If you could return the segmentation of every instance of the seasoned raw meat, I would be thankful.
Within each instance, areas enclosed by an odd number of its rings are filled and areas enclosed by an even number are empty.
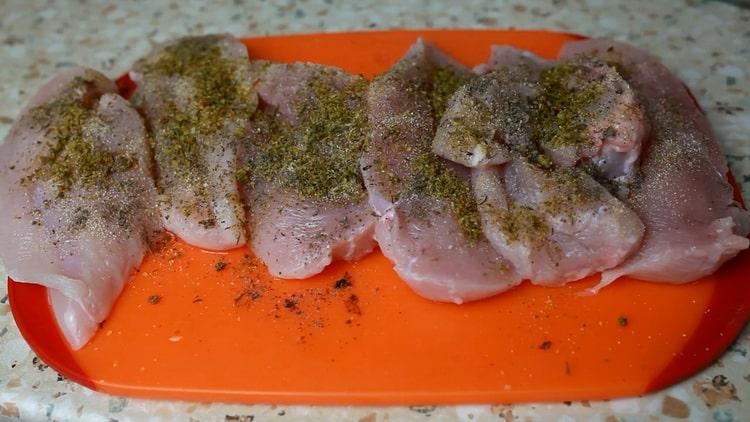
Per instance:
[[[133,101],[145,117],[151,134],[158,173],[157,185],[161,194],[161,208],[166,228],[191,244],[208,249],[221,250],[233,248],[245,243],[243,212],[235,176],[236,150],[238,141],[244,134],[244,130],[258,102],[253,86],[254,79],[246,48],[240,41],[230,36],[212,35],[199,37],[186,37],[157,47],[151,54],[137,62],[130,74],[138,86],[134,94]]]
[[[541,166],[521,157],[512,159],[507,165],[475,169],[472,176],[474,191],[478,202],[484,232],[497,251],[510,260],[522,277],[529,279],[535,284],[558,285],[616,266],[639,247],[644,228],[637,215],[584,172],[576,168],[555,168]]]
[[[114,84],[101,74],[90,69],[77,68],[60,75],[42,87],[24,110],[0,148],[0,246],[0,254],[9,276],[18,281],[38,283],[48,287],[54,313],[65,337],[75,350],[84,345],[107,315],[127,279],[140,263],[160,225],[144,126],[139,115],[116,91]]]
[[[369,204],[359,167],[359,159],[368,132],[365,99],[367,81],[338,69],[314,64],[297,63],[268,65],[257,84],[262,106],[252,122],[247,141],[242,149],[240,177],[244,184],[243,191],[249,207],[248,221],[251,247],[273,275],[285,278],[306,278],[320,272],[335,259],[352,260],[362,257],[374,249],[373,228],[376,219]]]
[[[561,284],[616,266],[637,249],[644,229],[637,216],[575,165],[591,161],[611,178],[631,172],[640,148],[640,138],[632,137],[628,158],[619,159],[621,173],[606,171],[612,168],[605,158],[611,154],[599,135],[600,127],[622,117],[609,105],[638,104],[630,99],[619,101],[603,99],[632,92],[625,82],[615,88],[614,68],[586,63],[551,63],[511,47],[495,46],[488,64],[476,68],[481,75],[458,90],[452,98],[434,139],[433,148],[436,153],[455,162],[474,168],[473,186],[485,235],[498,252],[511,261],[520,275],[540,284]],[[645,120],[638,115],[635,124],[640,124]],[[560,134],[569,136],[558,140]],[[565,119],[566,114],[576,113]]]
[[[728,168],[721,149],[713,136],[706,118],[694,104],[681,82],[655,58],[631,46],[606,40],[590,40],[566,44],[561,52],[561,58],[568,59],[593,56],[620,69],[643,103],[652,128],[650,139],[644,151],[641,164],[627,200],[643,221],[646,227],[643,245],[635,255],[619,267],[604,273],[601,285],[605,285],[624,275],[629,275],[640,279],[680,283],[694,280],[712,273],[724,262],[735,255],[750,243],[746,237],[750,228],[750,216],[733,199],[732,189],[726,178]]]
[[[480,75],[505,67],[512,67],[520,65],[528,67],[528,71],[536,71],[550,67],[555,63],[538,56],[533,53],[526,50],[522,50],[508,45],[493,45],[491,48],[491,53],[487,63],[480,64],[474,68],[474,72]]]
[[[453,96],[433,140],[433,151],[440,156],[457,163],[471,167],[499,164],[505,163],[510,157],[510,150],[517,146],[526,145],[529,141],[529,97],[535,91],[535,82],[529,73],[520,69],[507,68],[480,76],[460,88]]]
[[[643,111],[632,90],[616,71],[605,63],[592,60],[579,60],[574,63],[560,63],[548,62],[527,52],[507,46],[494,46],[488,63],[476,69],[482,76],[458,90],[452,99],[438,130],[433,145],[435,152],[448,159],[472,167],[505,163],[510,158],[509,149],[527,149],[533,140],[558,165],[568,167],[584,162],[591,162],[603,176],[612,179],[626,179],[633,173],[647,129]]]
[[[398,202],[381,217],[375,229],[375,237],[384,255],[391,260],[397,273],[416,292],[426,298],[438,301],[460,303],[490,296],[506,290],[520,283],[522,279],[509,261],[494,250],[482,232],[480,219],[471,190],[468,171],[434,156],[424,156],[417,159],[416,170],[409,178],[410,187],[402,195]]]
[[[473,76],[470,71],[438,49],[420,40],[412,45],[404,57],[390,69],[373,80],[368,96],[369,118],[372,132],[366,153],[362,158],[362,171],[374,210],[379,214],[384,213],[399,197],[405,180],[411,172],[411,161],[428,150],[430,144],[425,144],[434,132],[434,126],[444,111],[448,100],[456,89]]]
[[[437,156],[430,151],[436,125],[452,92],[468,79],[469,72],[437,49],[419,41],[390,70],[376,78],[371,85],[368,101],[373,132],[362,162],[373,207],[382,215],[376,226],[376,238],[384,255],[394,262],[396,271],[417,293],[429,299],[459,303],[489,296],[512,287],[522,280],[507,261],[494,251],[482,232],[476,204],[471,191],[468,171]]]

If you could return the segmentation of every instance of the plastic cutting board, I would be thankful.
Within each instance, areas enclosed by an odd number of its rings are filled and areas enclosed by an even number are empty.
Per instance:
[[[738,334],[750,314],[750,256],[743,252],[714,275],[687,285],[669,285],[622,279],[592,297],[581,294],[596,283],[593,278],[557,288],[536,287],[527,283],[490,299],[462,305],[434,303],[416,296],[395,274],[390,263],[377,251],[356,263],[336,263],[315,278],[299,281],[275,280],[258,265],[246,248],[220,253],[202,251],[176,240],[162,251],[148,255],[92,341],[79,351],[71,351],[63,340],[50,311],[45,287],[9,281],[9,294],[13,315],[24,337],[42,359],[65,376],[94,390],[137,397],[221,401],[326,404],[419,404],[580,400],[640,395],[669,385],[695,373],[715,360]],[[370,77],[390,67],[420,35],[471,67],[487,60],[490,44],[509,44],[553,58],[562,44],[581,36],[537,31],[460,31],[437,30],[298,35],[245,39],[252,57],[287,62],[298,60],[334,65]],[[123,79],[119,81],[126,95],[131,86]],[[217,271],[218,262],[227,263],[224,269]]]

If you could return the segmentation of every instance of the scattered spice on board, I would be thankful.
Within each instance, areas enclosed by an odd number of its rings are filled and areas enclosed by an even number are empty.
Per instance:
[[[341,289],[348,288],[352,286],[351,280],[351,276],[347,273],[345,273],[343,277],[335,281],[334,286],[335,289]]]
[[[214,269],[218,272],[224,270],[227,266],[228,265],[226,262],[220,261],[221,262],[217,262],[214,266]]]
[[[247,288],[242,290],[239,295],[234,298],[234,302],[235,306],[239,305],[243,300],[248,299],[252,301],[258,300],[262,296],[261,292],[253,288]]]
[[[346,300],[345,302],[346,308],[349,313],[357,315],[361,315],[361,309],[359,305],[359,299],[357,295],[353,294],[351,294]]]
[[[296,299],[297,298],[291,297],[290,298],[286,298],[284,301],[284,307],[290,310],[292,310],[296,309],[298,303]]]
[[[157,304],[161,301],[162,297],[160,295],[154,294],[155,295],[150,295],[147,300],[149,301],[147,302],[154,305]]]
[[[256,257],[247,254],[240,260],[232,259],[231,255],[222,260],[231,269],[232,277],[239,280],[239,285],[230,297],[231,304],[240,311],[262,310],[263,314],[275,319],[293,318],[303,336],[299,337],[298,342],[304,342],[329,325],[336,323],[360,326],[359,319],[363,313],[363,305],[355,289],[356,284],[352,275],[347,272],[337,274],[322,283],[314,283],[313,287],[299,287],[289,291],[286,284],[258,275],[265,270]],[[348,317],[343,320],[332,320],[327,310],[337,308],[343,305]]]

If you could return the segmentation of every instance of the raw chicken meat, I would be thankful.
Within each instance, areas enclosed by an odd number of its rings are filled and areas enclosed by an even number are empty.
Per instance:
[[[0,254],[9,276],[18,281],[38,283],[48,287],[53,311],[65,337],[74,349],[82,347],[94,333],[111,308],[131,273],[136,270],[161,226],[156,203],[157,195],[150,172],[151,166],[144,127],[139,115],[124,99],[117,95],[115,85],[104,76],[92,70],[76,68],[58,76],[41,88],[24,110],[0,148],[0,238]]]
[[[245,241],[243,211],[235,175],[237,141],[245,134],[245,128],[257,105],[253,84],[254,79],[246,48],[239,40],[227,35],[211,35],[198,37],[185,37],[157,47],[153,52],[136,63],[129,75],[138,85],[132,100],[145,117],[152,139],[158,174],[157,185],[162,195],[160,201],[165,227],[187,242],[206,249],[223,250],[243,245]]]
[[[433,300],[460,303],[493,295],[517,285],[522,280],[508,262],[495,252],[482,233],[476,203],[471,192],[468,170],[442,159],[430,151],[436,125],[449,97],[471,75],[467,70],[434,47],[419,41],[390,70],[376,78],[371,85],[368,101],[373,134],[362,161],[368,189],[374,209],[382,215],[376,226],[375,236],[384,255],[394,262],[397,273],[420,295]]]
[[[602,62],[591,60],[580,60],[569,63],[548,62],[529,53],[509,46],[494,46],[488,63],[477,67],[476,71],[482,75],[462,88],[454,95],[437,132],[433,146],[436,153],[450,160],[472,167],[505,163],[509,158],[508,149],[528,149],[532,138],[556,165],[568,167],[584,162],[592,163],[604,177],[611,179],[628,179],[633,173],[647,129],[646,121],[642,108],[629,85],[613,68]]]
[[[268,64],[257,87],[262,104],[251,125],[247,141],[242,149],[240,159],[242,166],[240,172],[245,198],[249,206],[248,218],[251,247],[273,275],[285,278],[306,278],[320,272],[334,260],[356,260],[374,249],[373,228],[376,219],[369,204],[359,167],[359,160],[367,132],[365,97],[367,81],[338,69],[314,64]]]
[[[692,281],[712,273],[724,262],[749,246],[747,235],[750,230],[750,215],[733,200],[732,189],[726,178],[728,168],[723,154],[711,131],[706,118],[694,104],[688,92],[678,79],[654,57],[631,46],[606,40],[590,40],[565,44],[559,56],[564,59],[594,58],[616,66],[636,92],[644,106],[652,128],[650,139],[643,153],[641,165],[629,194],[627,201],[644,222],[646,229],[643,245],[637,253],[620,266],[602,274],[601,287],[622,276],[627,275],[646,280],[680,283]]]
[[[482,75],[458,89],[451,99],[433,140],[433,151],[440,156],[457,163],[471,167],[501,164],[507,162],[511,156],[511,149],[528,147],[531,135],[530,119],[531,109],[529,98],[536,93],[539,70],[530,66],[507,66]]]
[[[425,141],[434,133],[434,126],[444,111],[448,100],[456,89],[473,77],[470,71],[438,49],[420,40],[412,45],[404,57],[390,69],[373,80],[368,96],[370,126],[372,131],[371,140],[367,145],[367,153],[362,156],[362,171],[373,208],[380,216],[399,198],[405,180],[411,172],[411,162],[426,151]]]
[[[475,169],[472,176],[474,191],[478,202],[484,232],[496,250],[509,260],[521,275],[536,284],[560,285],[616,266],[639,247],[645,229],[636,214],[580,169],[543,167],[524,158],[513,158],[507,165]]]
[[[598,97],[595,111],[581,110],[581,101],[560,101],[563,96],[586,95],[586,84],[598,84],[596,91],[601,97],[618,95],[614,92],[602,95],[602,87],[616,84],[595,73],[609,69],[604,75],[617,74],[613,69],[586,65],[547,62],[528,53],[506,46],[494,46],[489,63],[476,68],[482,75],[465,85],[453,96],[433,142],[433,150],[443,157],[473,168],[472,185],[479,208],[484,233],[497,251],[510,261],[521,276],[539,284],[562,284],[615,266],[636,250],[643,235],[643,226],[636,215],[589,176],[575,166],[586,159],[601,165],[609,148],[593,142],[602,124],[623,117],[612,112],[611,104],[619,105],[627,101],[605,101]],[[579,146],[571,148],[564,142],[549,142],[563,130],[571,131],[549,117],[550,112],[558,117],[571,112],[586,118],[566,125],[578,131]],[[628,159],[626,172],[631,172],[635,160]],[[629,149],[629,154],[637,156],[640,146]],[[542,131],[550,128],[557,130],[551,137]],[[627,86],[618,86],[623,95],[631,90]],[[591,149],[577,147],[590,142]],[[584,107],[588,110],[593,106],[589,100]],[[569,79],[575,79],[578,85],[571,85]],[[640,145],[640,137],[631,143]]]
[[[572,166],[584,159],[589,160],[607,178],[625,180],[632,176],[641,150],[641,145],[648,131],[645,114],[632,89],[616,70],[605,63],[588,60],[582,60],[572,63],[561,63],[543,72],[540,79],[540,93],[534,100],[535,139],[557,165]]]

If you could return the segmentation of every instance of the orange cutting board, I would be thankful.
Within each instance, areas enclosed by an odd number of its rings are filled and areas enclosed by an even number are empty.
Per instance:
[[[137,397],[221,401],[326,404],[418,404],[579,400],[638,395],[670,385],[712,363],[734,339],[750,315],[750,286],[745,277],[750,271],[749,253],[742,253],[712,276],[683,286],[622,279],[593,296],[582,294],[596,283],[596,277],[553,289],[526,284],[493,298],[462,305],[435,303],[418,297],[397,276],[379,251],[355,263],[336,263],[309,280],[291,281],[272,278],[246,248],[220,253],[203,251],[175,240],[159,252],[147,255],[139,272],[133,276],[96,336],[80,351],[71,351],[60,335],[49,307],[44,287],[9,281],[9,293],[13,314],[24,337],[42,359],[65,376],[98,391]],[[420,35],[471,67],[486,60],[491,44],[511,44],[553,58],[561,45],[580,36],[538,31],[456,31],[438,30],[299,35],[245,39],[252,57],[286,62],[302,60],[334,65],[370,77],[390,67]],[[119,81],[125,94],[133,87],[123,79]]]

